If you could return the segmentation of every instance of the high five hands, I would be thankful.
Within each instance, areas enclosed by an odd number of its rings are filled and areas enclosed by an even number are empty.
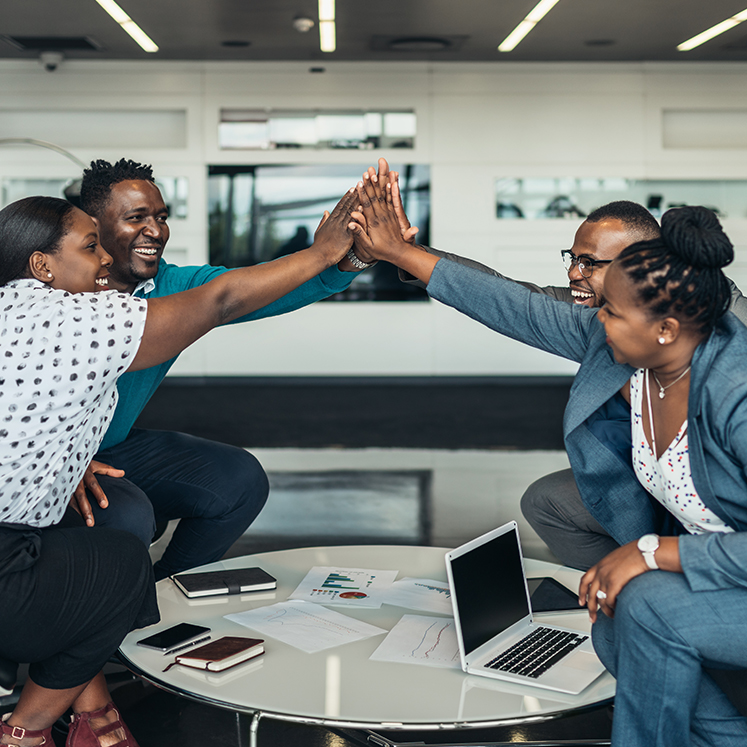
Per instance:
[[[391,262],[427,283],[438,258],[414,247],[414,239],[418,229],[411,226],[402,206],[396,172],[389,172],[386,160],[382,158],[379,162],[378,174],[370,167],[356,187],[360,208],[352,214],[353,222],[349,225],[354,237],[356,254],[364,261],[379,259]]]

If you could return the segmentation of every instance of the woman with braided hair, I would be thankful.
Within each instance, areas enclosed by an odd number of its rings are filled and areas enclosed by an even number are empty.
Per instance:
[[[596,651],[618,681],[612,743],[618,747],[746,744],[747,724],[704,668],[747,669],[747,328],[729,312],[729,287],[721,269],[733,260],[733,248],[713,213],[699,206],[670,210],[662,220],[662,238],[631,245],[610,265],[604,280],[605,305],[599,310],[559,303],[506,280],[421,252],[402,240],[390,193],[398,186],[368,179],[358,185],[362,216],[354,213],[357,255],[391,261],[427,284],[429,295],[509,337],[581,363],[565,412],[564,431],[567,452],[584,504],[620,546],[582,576],[579,603],[588,602]]]

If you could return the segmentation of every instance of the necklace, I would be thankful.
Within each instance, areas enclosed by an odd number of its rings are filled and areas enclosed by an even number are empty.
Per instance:
[[[651,373],[656,383],[659,387],[659,391],[658,395],[660,399],[664,399],[665,395],[665,391],[672,386],[682,379],[691,369],[691,365],[685,369],[682,374],[669,384],[665,386],[662,385],[653,369],[651,369]]]

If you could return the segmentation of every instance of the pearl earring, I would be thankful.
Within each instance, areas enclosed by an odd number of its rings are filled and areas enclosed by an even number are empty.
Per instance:
[[[664,345],[666,341],[664,337],[659,337],[658,340],[659,344]]]
[[[53,277],[52,273],[48,273],[48,278],[52,279],[51,278]]]

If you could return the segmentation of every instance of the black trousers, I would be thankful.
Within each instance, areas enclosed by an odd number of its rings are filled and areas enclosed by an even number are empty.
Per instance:
[[[0,526],[0,599],[2,603],[0,618],[0,655],[15,662],[30,664],[29,675],[36,684],[50,689],[66,689],[86,683],[97,674],[130,631],[159,621],[152,567],[143,543],[127,532],[101,528],[48,528],[39,530]]]

